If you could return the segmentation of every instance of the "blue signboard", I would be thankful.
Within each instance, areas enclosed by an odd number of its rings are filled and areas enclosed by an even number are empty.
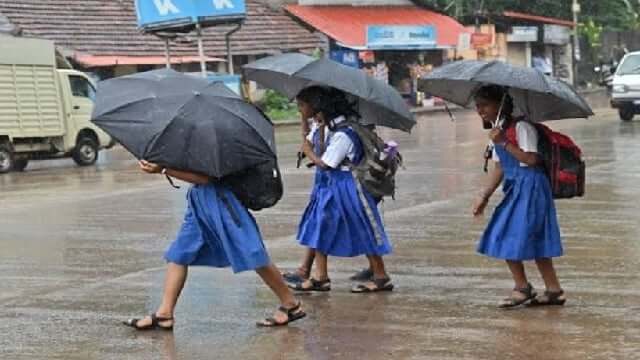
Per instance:
[[[138,23],[139,27],[149,31],[154,31],[188,27],[193,25],[198,22],[204,26],[215,24],[242,20],[246,15],[246,9],[245,0],[136,0],[136,7]]]
[[[209,81],[214,82],[223,82],[226,86],[237,94],[242,96],[241,85],[241,76],[239,75],[217,74],[213,74],[209,73],[207,77]]]
[[[358,51],[347,49],[341,50],[330,50],[330,59],[345,65],[350,66],[356,68],[360,68],[359,56]]]
[[[424,49],[435,48],[437,45],[437,35],[436,30],[433,26],[427,25],[404,26],[398,25],[371,25],[367,27],[367,49]]]

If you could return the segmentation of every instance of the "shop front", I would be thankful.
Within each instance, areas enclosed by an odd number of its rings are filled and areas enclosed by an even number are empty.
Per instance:
[[[507,36],[508,46],[508,60],[515,64],[533,67],[538,69],[544,73],[561,79],[569,83],[573,81],[572,35],[574,23],[566,20],[507,11],[503,14],[510,31]]]
[[[562,25],[546,24],[543,26],[544,38],[541,48],[544,52],[545,59],[547,59],[547,63],[550,67],[553,75],[569,83],[573,82],[571,34],[571,28]]]
[[[414,6],[312,6],[290,5],[286,9],[290,14],[323,33],[329,38],[329,57],[348,66],[360,68],[376,78],[392,85],[414,105],[421,105],[423,97],[417,90],[417,79],[446,61],[447,51],[456,48],[460,34],[465,33],[464,27],[452,18]]]

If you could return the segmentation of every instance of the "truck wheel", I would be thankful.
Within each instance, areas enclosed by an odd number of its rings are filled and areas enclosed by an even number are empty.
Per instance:
[[[78,166],[88,166],[93,164],[96,162],[98,155],[98,145],[94,139],[89,137],[81,137],[78,141],[76,146],[72,153],[72,157]]]
[[[24,171],[28,164],[29,160],[24,158],[16,158],[15,160],[14,158],[13,169],[14,171],[18,171],[19,172]]]
[[[11,171],[14,165],[14,156],[10,146],[4,144],[0,144],[0,174],[7,173]]]
[[[629,108],[624,108],[624,107],[620,109],[619,110],[619,117],[624,121],[631,121],[635,115],[633,109]]]

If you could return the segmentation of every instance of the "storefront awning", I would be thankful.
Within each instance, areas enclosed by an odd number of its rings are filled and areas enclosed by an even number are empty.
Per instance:
[[[285,7],[289,13],[333,39],[341,46],[358,50],[383,49],[443,49],[456,47],[460,34],[467,32],[464,27],[453,18],[414,6],[315,6],[289,5]]]
[[[106,56],[84,55],[76,55],[72,58],[79,63],[86,67],[106,67],[118,65],[161,65],[166,63],[166,58],[163,56]],[[200,58],[197,56],[171,56],[171,64],[194,63],[199,62]],[[206,57],[205,62],[225,62],[226,60],[220,58]]]

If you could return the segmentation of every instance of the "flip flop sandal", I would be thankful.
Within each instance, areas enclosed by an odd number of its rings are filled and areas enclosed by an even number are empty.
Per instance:
[[[563,296],[565,291],[561,290],[559,291],[545,291],[543,297],[537,297],[533,299],[527,306],[533,307],[542,306],[563,306],[567,300]]]
[[[364,282],[373,280],[373,273],[371,269],[369,267],[358,272],[349,278],[349,280],[354,281],[360,281]]]
[[[296,272],[287,272],[282,274],[283,278],[286,282],[293,283],[301,283],[307,280],[307,278],[305,278],[300,275]]]
[[[505,299],[500,303],[498,307],[503,309],[516,307],[524,304],[534,299],[537,295],[532,285],[530,283],[524,288],[516,288],[512,289],[524,295],[524,298],[518,298],[510,297]]]
[[[306,281],[304,282],[292,284],[288,284],[288,287],[296,291],[300,291],[305,292],[313,291],[326,292],[331,290],[331,279],[321,280],[317,280],[313,278],[307,279],[311,283],[311,287],[305,287]]]
[[[288,309],[283,306],[279,306],[278,310],[286,314],[288,319],[284,322],[278,322],[275,318],[271,317],[265,319],[264,321],[255,323],[259,327],[276,327],[288,325],[290,323],[303,318],[307,315],[301,308],[302,303],[298,302],[296,306]]]
[[[173,317],[167,318],[162,317],[158,317],[155,313],[150,314],[151,322],[150,324],[142,326],[137,326],[138,322],[142,321],[144,319],[139,319],[133,318],[123,322],[124,325],[128,326],[140,331],[151,330],[164,330],[169,331],[173,330],[173,324],[169,326],[163,326],[158,323],[171,320],[174,320]]]
[[[391,291],[395,288],[390,278],[384,278],[382,279],[375,279],[371,281],[375,286],[374,288],[368,287],[367,284],[359,284],[352,288],[351,291],[353,293],[367,293],[378,292]]]

